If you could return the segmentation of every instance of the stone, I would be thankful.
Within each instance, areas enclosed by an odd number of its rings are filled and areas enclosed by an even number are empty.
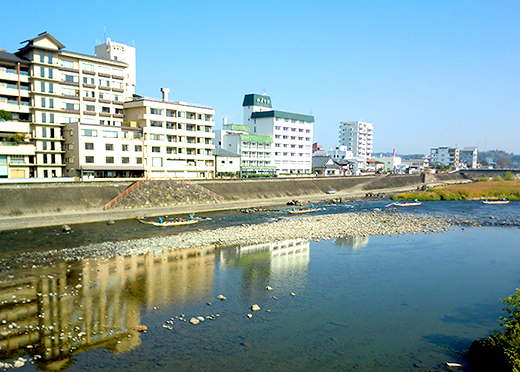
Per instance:
[[[253,316],[253,315],[249,313],[250,314],[245,315],[249,318],[252,318]]]
[[[200,320],[196,318],[191,318],[190,321],[191,324],[196,325],[200,323]]]
[[[140,332],[147,332],[147,326],[145,325],[138,325],[131,328],[134,330]]]
[[[289,294],[292,296],[296,296],[296,294],[294,293]]]
[[[222,301],[225,301],[227,298],[226,297],[222,295],[218,295],[216,298]]]
[[[71,231],[73,229],[68,225],[62,225],[62,231],[65,232]]]
[[[199,321],[203,321],[206,319],[202,316],[198,316],[197,318]]]
[[[251,306],[251,310],[254,312],[257,311],[261,310],[260,309],[259,305],[255,304]]]
[[[25,362],[18,360],[17,359],[14,363],[14,368],[19,368],[24,366],[25,364]]]
[[[265,289],[269,291],[273,290],[273,288],[269,286],[266,286]]]
[[[111,225],[115,224],[115,221],[110,219],[110,221],[109,219],[106,223],[107,225]]]

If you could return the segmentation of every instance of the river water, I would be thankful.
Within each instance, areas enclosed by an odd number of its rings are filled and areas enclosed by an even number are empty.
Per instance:
[[[476,218],[484,227],[458,227],[444,233],[390,236],[339,238],[328,241],[289,241],[216,249],[163,250],[142,255],[104,259],[100,257],[71,262],[59,262],[43,268],[11,268],[0,273],[0,361],[12,363],[19,357],[27,359],[24,370],[111,371],[115,370],[200,371],[447,371],[446,362],[457,362],[464,366],[456,370],[471,370],[464,356],[472,341],[497,328],[503,305],[499,300],[510,295],[520,286],[520,229],[516,226],[503,226],[520,217],[520,203],[512,203],[506,206],[488,206],[475,202],[433,202],[405,211],[409,213],[431,213]],[[73,232],[65,233],[54,227],[0,233],[0,255],[4,258],[28,251],[53,249],[109,240],[122,240],[173,233],[128,219],[112,225],[90,224],[73,226]],[[197,228],[204,229],[270,220],[288,215],[285,209],[249,214],[227,212],[201,215]],[[318,205],[318,214],[385,209],[388,201]],[[191,317],[205,317],[197,326],[189,323]],[[148,332],[139,332],[133,327],[146,325]],[[262,308],[254,313],[249,307],[258,304]],[[220,293],[228,299],[222,302],[216,298]]]

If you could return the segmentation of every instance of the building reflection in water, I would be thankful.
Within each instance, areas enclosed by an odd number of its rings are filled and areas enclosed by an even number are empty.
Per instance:
[[[265,287],[269,285],[274,288],[291,292],[303,287],[307,278],[310,259],[310,241],[296,240],[287,240],[285,241],[248,245],[242,245],[219,251],[219,261],[222,268],[237,266],[241,266],[243,275],[242,286],[243,295],[247,298],[262,298],[268,296]]]
[[[117,352],[129,350],[140,344],[139,333],[132,328],[140,324],[140,313],[143,307],[148,308],[166,303],[182,303],[210,295],[212,291],[215,262],[214,247],[199,249],[175,249],[123,257],[89,259],[72,263],[61,263],[48,267],[29,270],[15,270],[0,274],[0,361],[7,361],[26,355],[41,357],[35,363],[43,370],[63,370],[73,363],[73,356],[98,347],[105,347]]]
[[[349,237],[337,238],[336,241],[336,245],[338,246],[345,247],[349,247],[353,249],[363,248],[363,247],[367,246],[369,241],[369,237],[357,236],[353,236],[355,237]]]

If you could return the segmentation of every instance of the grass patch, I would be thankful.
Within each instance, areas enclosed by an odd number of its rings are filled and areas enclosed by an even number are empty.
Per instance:
[[[491,181],[435,187],[426,191],[419,191],[404,193],[392,196],[391,200],[413,200],[417,199],[423,201],[448,200],[471,200],[500,199],[505,198],[511,200],[520,200],[520,181]]]

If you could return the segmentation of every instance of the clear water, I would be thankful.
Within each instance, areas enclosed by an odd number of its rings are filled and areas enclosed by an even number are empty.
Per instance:
[[[18,269],[0,273],[0,322],[0,361],[11,361],[19,357],[42,356],[36,365],[26,364],[24,370],[46,370],[95,371],[99,370],[216,371],[447,371],[446,362],[457,362],[467,366],[458,370],[470,370],[463,355],[474,339],[483,337],[497,327],[503,305],[499,300],[513,293],[520,283],[520,230],[516,227],[486,227],[458,229],[440,234],[429,234],[339,239],[315,242],[288,241],[216,250],[171,250],[130,257],[102,258],[58,264],[42,269]],[[472,211],[449,203],[443,211],[448,214],[465,213],[485,220],[490,218],[476,203]],[[384,208],[385,201],[337,206],[320,206],[329,210]],[[208,225],[212,221],[254,219],[254,216],[229,214],[207,220]],[[518,205],[507,210],[499,209],[500,214],[512,219],[518,216]],[[215,316],[197,325],[189,324],[190,317]],[[148,331],[142,334],[131,329],[138,325],[147,325]],[[259,218],[275,218],[277,212],[269,212]],[[262,309],[253,313],[249,307],[257,303]],[[215,299],[218,294],[227,296],[226,302]],[[178,319],[182,313],[187,322]]]

